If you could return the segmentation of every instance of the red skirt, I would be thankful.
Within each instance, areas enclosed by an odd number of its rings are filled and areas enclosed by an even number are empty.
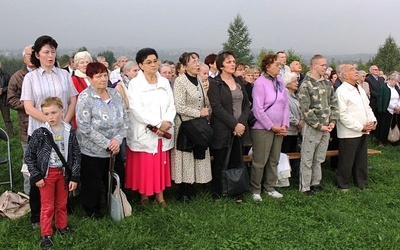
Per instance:
[[[127,146],[126,159],[126,188],[139,191],[139,193],[148,196],[159,193],[167,187],[171,187],[171,182],[170,151],[162,152],[162,140],[158,139],[158,149],[156,154],[141,152],[137,152],[131,151]]]

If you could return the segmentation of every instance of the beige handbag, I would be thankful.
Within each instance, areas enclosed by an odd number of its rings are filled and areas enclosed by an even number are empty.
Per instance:
[[[16,219],[21,217],[30,212],[29,197],[26,195],[20,192],[16,193],[11,191],[5,191],[0,197],[0,215],[4,217],[7,217],[11,219]]]
[[[388,136],[388,141],[392,143],[395,143],[400,140],[400,133],[397,123],[397,114],[396,117],[396,123],[394,127],[395,128],[391,128],[392,121],[393,119],[393,115],[390,123],[390,126]]]

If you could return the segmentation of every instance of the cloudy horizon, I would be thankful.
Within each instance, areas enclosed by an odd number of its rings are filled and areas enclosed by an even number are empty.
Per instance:
[[[252,40],[251,48],[256,51],[262,48],[274,50],[285,50],[292,49],[299,54],[374,54],[390,34],[398,43],[400,36],[398,32],[400,24],[389,14],[400,7],[400,1],[396,0],[336,0],[331,2],[315,0],[293,1],[288,0],[274,1],[264,1],[250,0],[246,1],[228,0],[213,1],[209,0],[195,1],[180,0],[168,1],[159,1],[155,0],[139,1],[120,0],[114,1],[77,0],[63,1],[40,0],[32,1],[14,0],[1,2],[0,19],[2,23],[2,40],[0,44],[0,50],[9,49],[21,49],[27,45],[34,42],[36,38],[44,34],[50,35],[57,40],[60,49],[86,47],[90,48],[123,47],[128,48],[153,47],[157,49],[188,48],[197,48],[214,50],[222,47],[222,43],[228,39],[227,31],[229,24],[239,12],[247,26]]]

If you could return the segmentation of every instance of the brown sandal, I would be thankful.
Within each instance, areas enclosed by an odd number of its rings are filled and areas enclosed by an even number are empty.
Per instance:
[[[160,205],[162,206],[160,207],[165,207],[163,208],[167,207],[167,202],[166,204],[165,200],[157,201],[159,200],[155,199],[155,202]]]

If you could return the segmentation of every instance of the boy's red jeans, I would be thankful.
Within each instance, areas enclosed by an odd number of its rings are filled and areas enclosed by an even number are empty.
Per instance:
[[[47,178],[44,178],[45,185],[43,187],[39,188],[41,197],[40,227],[42,236],[49,235],[53,235],[53,230],[52,226],[53,216],[55,217],[55,224],[56,228],[62,229],[67,227],[67,204],[68,190],[65,184],[65,180],[62,169],[56,168],[49,168],[48,174]]]

